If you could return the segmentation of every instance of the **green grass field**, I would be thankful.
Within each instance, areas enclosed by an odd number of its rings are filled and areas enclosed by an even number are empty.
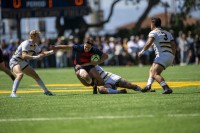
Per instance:
[[[168,68],[163,74],[167,82],[169,82],[173,89],[173,94],[169,95],[161,95],[162,90],[155,82],[154,86],[156,89],[156,93],[141,93],[128,90],[128,94],[106,95],[92,95],[92,88],[82,87],[74,74],[73,68],[57,69],[37,69],[38,73],[50,90],[57,95],[52,97],[45,96],[34,80],[26,76],[25,75],[21,82],[18,90],[20,98],[10,98],[9,96],[13,82],[2,72],[0,72],[0,133],[84,133],[166,133],[200,133],[200,66],[194,65],[192,66],[176,66]],[[144,67],[104,67],[105,70],[115,73],[127,79],[132,82],[136,82],[143,87],[144,86],[148,76],[148,70],[150,66]]]

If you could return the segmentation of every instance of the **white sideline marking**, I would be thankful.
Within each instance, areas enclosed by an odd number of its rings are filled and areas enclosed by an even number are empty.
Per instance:
[[[0,122],[11,122],[28,121],[46,121],[63,120],[79,120],[96,119],[125,119],[142,118],[153,118],[157,116],[154,115],[134,115],[130,116],[97,116],[81,117],[63,117],[47,118],[24,118],[8,119],[0,119]],[[199,117],[200,115],[200,114],[169,114],[165,116],[163,117]]]

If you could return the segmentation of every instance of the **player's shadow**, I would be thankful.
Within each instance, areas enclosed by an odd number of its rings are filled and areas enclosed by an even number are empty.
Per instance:
[[[132,93],[120,94],[99,94],[101,93],[95,94],[91,93],[83,94],[79,93],[81,94],[77,93],[66,93],[64,94],[57,94],[55,95],[60,97],[64,96],[63,97],[67,96],[71,96],[75,95],[73,96],[84,95],[92,95],[96,96],[103,95],[109,95],[107,96],[112,95],[133,95],[134,94],[134,95],[138,93]]]

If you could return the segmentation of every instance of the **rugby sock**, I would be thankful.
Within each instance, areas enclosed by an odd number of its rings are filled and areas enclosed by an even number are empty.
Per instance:
[[[168,87],[165,81],[161,81],[163,82],[160,82],[160,84],[163,88],[164,90],[167,86]]]
[[[150,77],[149,79],[148,77],[147,86],[151,86],[153,84],[154,80],[154,79]]]
[[[116,94],[120,93],[120,90],[115,90],[111,88],[107,88],[108,90],[108,94]]]
[[[40,87],[45,91],[43,92],[47,92],[48,90],[44,84],[42,80],[38,80],[37,82]]]
[[[14,93],[15,94],[19,85],[20,81],[21,80],[15,79],[13,84],[12,93]]]

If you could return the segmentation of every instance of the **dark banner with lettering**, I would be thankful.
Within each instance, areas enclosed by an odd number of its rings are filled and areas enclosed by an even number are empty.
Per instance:
[[[1,1],[2,13],[2,18],[17,18],[36,17],[40,17],[59,16],[63,16],[74,17],[86,15],[88,14],[87,0],[3,0]]]

